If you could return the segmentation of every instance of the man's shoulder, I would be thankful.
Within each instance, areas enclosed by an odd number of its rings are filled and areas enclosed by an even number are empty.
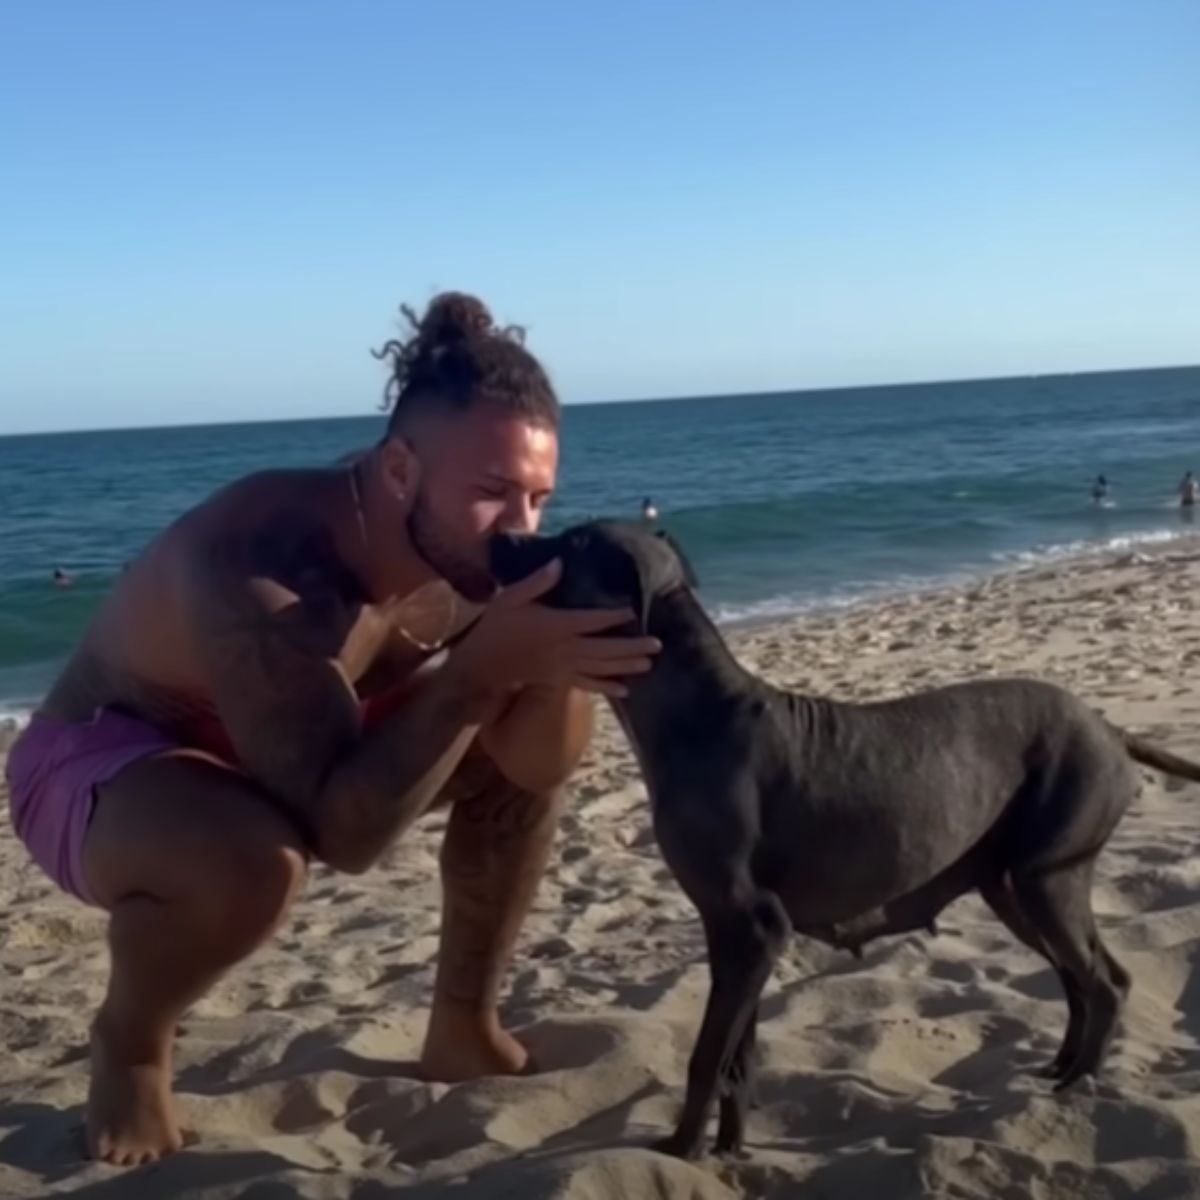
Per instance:
[[[331,471],[265,471],[236,481],[188,515],[177,531],[179,553],[197,606],[206,609],[261,607],[269,609],[299,605],[308,621],[345,627],[353,612],[366,601],[361,584],[339,551],[330,514]]]
[[[337,550],[331,501],[336,473],[326,470],[277,470],[254,473],[230,484],[190,513],[180,529],[188,556],[199,563],[236,575],[277,577],[291,583],[341,581],[348,569]]]

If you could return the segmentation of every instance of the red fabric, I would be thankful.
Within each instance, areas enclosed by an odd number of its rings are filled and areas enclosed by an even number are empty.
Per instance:
[[[190,722],[189,731],[197,748],[205,750],[233,766],[242,768],[238,754],[224,726],[214,714],[212,717],[198,718]],[[390,692],[359,701],[364,730],[369,730],[400,708],[409,694],[408,689],[396,689]]]

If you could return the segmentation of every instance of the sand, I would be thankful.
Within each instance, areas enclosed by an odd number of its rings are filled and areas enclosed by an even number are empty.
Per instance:
[[[1106,940],[1135,975],[1135,990],[1104,1078],[1057,1098],[1028,1071],[1054,1053],[1066,1015],[1055,978],[971,897],[946,910],[938,937],[911,935],[869,945],[862,962],[797,939],[785,955],[763,999],[760,1105],[750,1118],[746,1159],[683,1164],[649,1152],[645,1143],[672,1128],[708,982],[699,925],[656,852],[643,788],[621,734],[606,713],[597,742],[576,778],[555,858],[512,969],[504,1016],[540,1061],[540,1075],[433,1086],[413,1077],[432,979],[438,917],[436,854],[443,818],[433,817],[371,873],[350,879],[317,869],[285,929],[265,951],[235,971],[186,1018],[178,1044],[182,1118],[201,1140],[162,1165],[127,1173],[84,1159],[81,1136],[86,1027],[106,977],[102,917],[57,893],[28,862],[6,826],[0,832],[0,1041],[0,1195],[374,1199],[387,1196],[599,1200],[623,1198],[945,1197],[1048,1200],[1200,1197],[1200,788],[1147,774],[1139,800],[1104,854],[1095,900]],[[780,684],[846,699],[877,698],[976,675],[1030,674],[1066,684],[1113,717],[1199,758],[1200,551],[1190,546],[1157,555],[1088,560],[848,611],[741,631],[732,638],[742,660]]]

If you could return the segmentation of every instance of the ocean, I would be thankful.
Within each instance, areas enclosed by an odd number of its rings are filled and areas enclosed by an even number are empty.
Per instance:
[[[1200,367],[567,407],[559,488],[547,519],[550,529],[590,516],[637,515],[643,496],[650,496],[698,570],[703,600],[725,622],[793,613],[975,576],[1022,564],[1180,537],[1191,530],[1175,492],[1185,469],[1200,469]],[[383,416],[356,418],[8,437],[0,444],[0,719],[29,712],[122,567],[162,526],[217,487],[259,468],[325,464],[377,438]],[[1089,486],[1099,472],[1113,485],[1109,506],[1092,505]],[[55,567],[72,572],[77,584],[66,590],[51,586]]]

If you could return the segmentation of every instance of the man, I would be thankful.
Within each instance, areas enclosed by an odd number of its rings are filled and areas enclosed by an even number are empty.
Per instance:
[[[111,982],[93,1026],[87,1137],[94,1154],[121,1165],[150,1161],[182,1143],[170,1095],[172,1035],[183,1011],[275,930],[300,888],[311,855],[344,872],[362,872],[418,817],[441,799],[453,803],[441,857],[444,903],[438,970],[421,1067],[429,1078],[452,1080],[523,1069],[526,1052],[499,1024],[496,1008],[502,974],[548,858],[564,783],[590,737],[590,693],[621,694],[620,678],[648,669],[658,643],[645,637],[599,636],[632,620],[630,612],[559,612],[534,603],[554,582],[556,565],[494,597],[486,545],[497,530],[535,530],[555,485],[559,404],[542,369],[511,331],[497,329],[480,301],[453,293],[431,302],[412,339],[387,344],[392,410],[384,440],[348,467],[260,473],[229,486],[177,520],[124,574],[8,761],[14,824],[34,856],[62,886],[110,913]],[[442,643],[465,628],[465,635],[439,657]]]

